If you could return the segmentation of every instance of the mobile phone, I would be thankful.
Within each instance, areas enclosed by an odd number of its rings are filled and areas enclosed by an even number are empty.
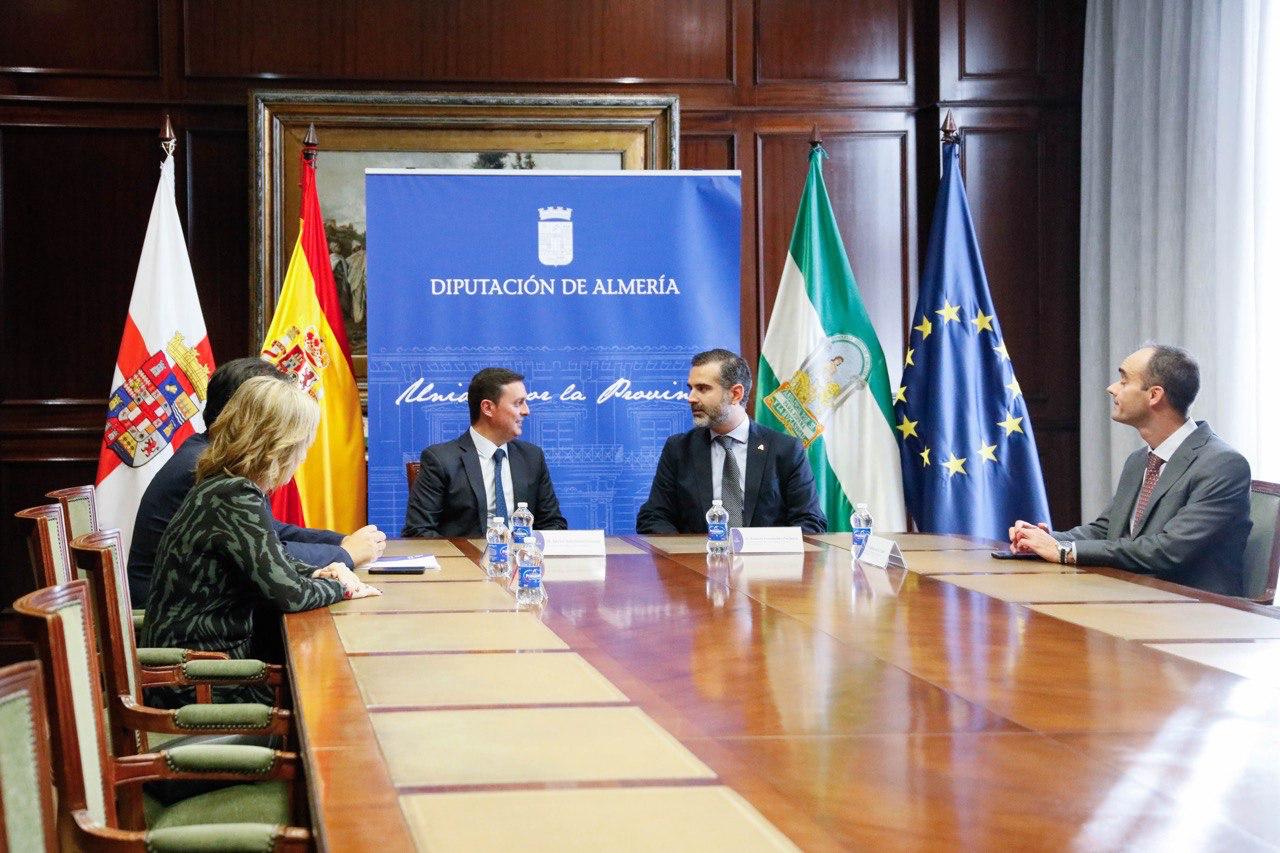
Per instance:
[[[990,553],[993,558],[1007,560],[1040,560],[1039,554],[1031,553],[1016,553],[1009,550],[993,550]]]
[[[371,575],[379,574],[386,575],[419,575],[424,574],[426,570],[424,566],[375,566],[370,567],[367,572]]]

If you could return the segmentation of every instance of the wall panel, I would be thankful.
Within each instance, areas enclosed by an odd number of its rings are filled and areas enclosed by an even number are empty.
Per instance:
[[[427,3],[404,0],[333,0],[321,4],[300,0],[223,0],[185,3],[187,73],[194,77],[257,77],[366,80],[531,81],[580,81],[625,79],[724,81],[731,79],[731,8],[729,0],[653,0],[641,4],[619,0],[443,0]],[[232,37],[208,38],[209,33],[236,34]],[[263,24],[246,29],[246,20]]]
[[[855,274],[896,376],[937,183],[937,124],[950,107],[966,132],[965,168],[992,285],[1035,421],[1057,523],[1073,522],[1077,497],[1079,108],[1084,0],[938,0],[657,0],[645,4],[620,0],[218,0],[10,0],[0,18],[0,324],[8,356],[0,366],[0,581],[25,560],[10,514],[52,488],[90,481],[94,473],[106,393],[157,176],[156,130],[167,110],[179,132],[177,199],[217,360],[248,354],[259,343],[248,338],[248,92],[262,87],[460,91],[675,93],[681,97],[683,167],[743,170],[742,351],[753,362],[772,306],[805,174],[811,129],[818,125],[830,155],[824,174]]]

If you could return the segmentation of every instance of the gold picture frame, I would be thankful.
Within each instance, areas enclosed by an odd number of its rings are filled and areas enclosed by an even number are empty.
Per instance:
[[[250,335],[254,344],[263,341],[298,232],[300,211],[300,154],[307,129],[314,124],[319,139],[317,182],[348,332],[352,340],[358,380],[363,387],[367,370],[363,347],[363,168],[393,166],[503,168],[678,169],[679,107],[677,95],[548,95],[297,91],[258,90],[250,93],[251,220]],[[326,172],[326,156],[334,165]],[[358,229],[350,220],[360,217]]]

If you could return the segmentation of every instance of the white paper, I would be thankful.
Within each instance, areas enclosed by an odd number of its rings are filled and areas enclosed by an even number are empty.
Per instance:
[[[437,570],[441,568],[436,557],[430,554],[417,554],[419,555],[385,556],[369,564],[369,568],[397,568],[418,567],[430,570]]]
[[[870,536],[862,554],[855,559],[859,562],[883,569],[893,566],[906,569],[906,562],[898,545],[894,540],[882,537]]]
[[[602,556],[606,555],[604,530],[548,531],[537,530],[533,533],[544,556]]]
[[[748,527],[734,528],[731,532],[732,549],[736,554],[759,553],[803,553],[804,548],[801,528],[797,527]]]

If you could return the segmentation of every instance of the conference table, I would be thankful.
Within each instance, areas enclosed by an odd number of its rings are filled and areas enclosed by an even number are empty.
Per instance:
[[[433,553],[441,567],[420,576],[369,578],[385,595],[285,617],[287,655],[310,819],[318,847],[325,850],[644,849],[678,850],[895,849],[1274,850],[1280,848],[1280,623],[1276,610],[1116,571],[991,559],[989,542],[952,536],[896,535],[907,570],[855,565],[846,533],[806,537],[803,554],[738,556],[730,565],[708,562],[701,537],[609,537],[606,557],[547,558],[547,606],[519,612],[506,585],[484,578],[480,540],[398,540],[388,554]]]

